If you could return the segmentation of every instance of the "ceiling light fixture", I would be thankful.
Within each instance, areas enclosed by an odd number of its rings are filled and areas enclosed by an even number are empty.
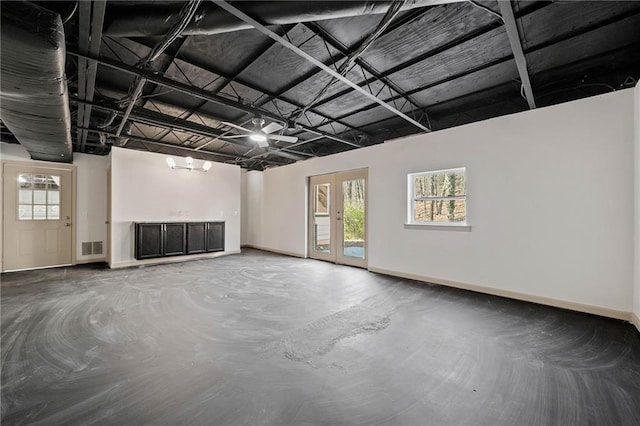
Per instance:
[[[205,161],[201,167],[194,167],[194,161],[192,157],[186,157],[185,160],[186,166],[178,166],[175,160],[171,157],[167,157],[166,160],[167,165],[172,169],[183,169],[191,171],[199,171],[206,172],[211,169],[212,165],[211,161]]]
[[[259,144],[266,144],[267,142],[267,136],[263,134],[257,133],[253,133],[249,135],[249,139],[252,141],[256,142],[261,146],[263,146]]]

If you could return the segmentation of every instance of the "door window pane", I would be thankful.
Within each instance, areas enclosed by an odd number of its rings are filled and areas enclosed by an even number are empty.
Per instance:
[[[46,220],[46,206],[44,205],[34,205],[33,208],[33,219],[36,220]]]
[[[32,206],[33,205],[30,204],[26,205],[19,205],[18,208],[18,219],[21,220],[32,220]]]
[[[23,173],[18,175],[18,179],[19,187],[22,189],[32,189],[32,183],[33,177],[31,174],[27,173]]]
[[[343,255],[363,259],[365,258],[365,179],[356,179],[354,180],[344,181],[342,189],[343,193],[343,205],[342,216],[344,233],[343,234]]]
[[[33,183],[34,189],[46,189],[47,185],[47,176],[43,175],[35,175],[33,179]]]
[[[31,204],[33,203],[32,190],[30,189],[20,189],[19,192],[19,201],[18,199],[19,204]]]
[[[26,173],[20,173],[18,176],[18,216],[19,220],[60,220],[60,191],[61,177],[56,175],[45,175]]]
[[[34,190],[33,193],[33,204],[46,204],[47,202],[47,191],[43,190]]]
[[[48,199],[47,200],[47,204],[52,205],[56,205],[60,204],[60,200],[59,191],[53,191],[49,190],[47,195]]]
[[[329,212],[330,188],[330,184],[318,184],[314,186],[314,228],[313,233],[314,237],[313,246],[315,252],[330,253],[331,237],[331,226]]]
[[[60,213],[59,206],[57,205],[50,205],[48,206],[47,207],[47,219],[52,220],[59,220],[60,218]]]
[[[60,176],[48,176],[48,188],[54,190],[59,190],[60,186]]]

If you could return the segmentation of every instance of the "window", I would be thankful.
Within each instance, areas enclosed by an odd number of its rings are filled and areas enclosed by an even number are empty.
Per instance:
[[[408,175],[408,191],[409,195],[408,224],[453,224],[466,225],[466,203],[465,168],[452,169],[411,174]]]
[[[18,177],[18,220],[60,220],[60,176],[34,174],[30,173],[20,173]]]

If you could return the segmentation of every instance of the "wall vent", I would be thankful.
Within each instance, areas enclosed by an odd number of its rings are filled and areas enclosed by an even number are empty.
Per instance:
[[[101,241],[94,241],[96,242],[92,242],[92,254],[103,254],[103,242]]]
[[[103,254],[103,242],[101,241],[95,241],[93,242],[82,242],[82,256],[101,254]]]

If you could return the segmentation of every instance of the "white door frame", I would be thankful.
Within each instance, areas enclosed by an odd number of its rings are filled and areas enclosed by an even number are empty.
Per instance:
[[[5,198],[4,189],[4,174],[6,165],[43,168],[53,170],[65,170],[71,172],[71,181],[72,179],[71,189],[71,265],[77,264],[76,257],[76,235],[77,205],[76,201],[77,173],[77,167],[73,165],[62,163],[47,162],[34,160],[27,161],[1,160],[1,166],[0,175],[3,181],[0,190],[1,195],[0,200],[0,238],[2,242],[0,245],[0,271],[5,272],[4,259],[5,243],[6,239],[4,239],[6,222],[5,224],[4,209]]]
[[[307,219],[308,257],[315,259],[364,268],[368,268],[368,204],[368,168],[312,176],[308,177],[308,214]],[[344,255],[343,250],[344,223],[342,219],[343,201],[342,182],[356,179],[365,179],[365,226],[364,259]],[[315,222],[315,185],[321,185],[325,183],[330,185],[329,208],[327,217],[330,229],[329,233],[330,237],[329,253],[315,250],[315,232],[314,228]]]

